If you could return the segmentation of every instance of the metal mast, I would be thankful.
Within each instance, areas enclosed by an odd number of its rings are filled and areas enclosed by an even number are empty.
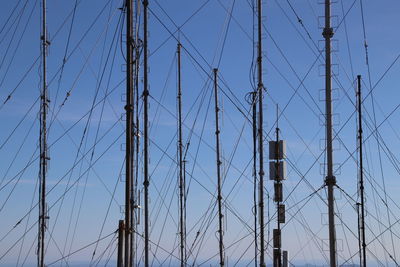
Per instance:
[[[134,78],[134,96],[135,100],[134,107],[135,114],[134,133],[134,147],[136,148],[134,157],[134,161],[137,163],[134,167],[132,183],[132,203],[133,207],[132,208],[131,219],[132,223],[131,248],[131,254],[132,262],[133,266],[136,266],[137,258],[137,242],[134,237],[135,237],[135,232],[137,225],[139,222],[139,217],[136,216],[136,209],[139,209],[140,197],[138,187],[139,168],[138,164],[139,160],[140,144],[140,138],[139,107],[139,84],[140,62],[140,56],[141,42],[139,38],[140,16],[140,0],[135,0],[135,17],[134,38],[133,42],[135,50],[135,58],[134,63],[135,67]]]
[[[259,123],[258,127],[259,147],[259,198],[260,220],[260,266],[263,267],[265,266],[265,260],[264,256],[265,252],[264,243],[264,168],[263,141],[264,143],[263,130],[263,92],[264,88],[262,78],[262,14],[262,9],[261,0],[258,0],[257,8],[258,14],[258,39],[257,54],[258,76],[258,86],[257,84],[259,107]]]
[[[280,216],[281,216],[280,208],[281,202],[283,199],[280,197],[275,197],[277,212],[277,229],[279,233],[280,239],[281,241],[281,230],[280,226],[281,220]],[[276,131],[276,145],[277,149],[276,165],[280,164],[280,160],[279,155],[281,152],[279,148],[279,130],[278,119],[279,121],[278,106],[277,108],[277,112]],[[274,263],[275,267],[281,267],[282,265],[281,252],[281,242],[279,242],[277,250],[277,254],[278,256],[276,261],[276,263],[274,258]],[[285,178],[283,177],[276,177],[279,178],[275,180],[275,194],[276,196],[281,193],[282,193],[282,186],[281,179]]]
[[[144,243],[145,241],[144,254],[145,254],[144,263],[145,267],[149,267],[149,203],[149,194],[148,190],[149,184],[148,158],[149,157],[148,148],[148,97],[149,93],[148,86],[148,57],[147,22],[148,16],[147,12],[148,6],[148,0],[143,0],[144,24],[144,33],[143,31],[144,39],[143,43],[144,55],[143,64],[144,72],[143,83],[144,88],[143,92],[144,112],[144,175],[144,183],[143,181],[144,189],[144,208],[145,224]]]
[[[328,205],[329,227],[329,236],[330,258],[330,267],[336,267],[337,263],[336,254],[336,240],[335,223],[334,200],[334,187],[336,184],[336,179],[333,173],[333,152],[332,139],[333,141],[332,132],[332,97],[331,64],[331,39],[334,34],[333,29],[331,26],[331,0],[325,0],[325,27],[322,34],[325,39],[325,66],[326,106],[325,114],[326,118],[326,142],[327,164],[327,175],[325,182],[328,192]]]
[[[125,184],[125,233],[124,231],[125,240],[124,244],[125,248],[124,251],[125,267],[131,267],[132,265],[132,225],[132,218],[131,214],[132,210],[132,201],[133,169],[133,109],[134,111],[133,102],[133,51],[132,47],[133,37],[133,7],[132,0],[126,0],[126,63],[127,67],[126,76],[126,103],[125,107],[126,115],[126,147],[125,170],[126,175]]]
[[[184,215],[185,213],[184,209],[185,191],[184,172],[183,174],[184,169],[183,162],[183,154],[182,131],[182,101],[181,78],[181,45],[179,42],[177,46],[178,70],[178,92],[177,96],[178,102],[178,151],[179,173],[179,194],[180,216],[180,226],[179,230],[180,238],[180,259],[182,267],[186,265],[186,256],[185,247],[186,243],[185,228],[186,230],[185,223],[185,219]]]
[[[42,0],[42,31],[41,35],[42,47],[42,91],[41,96],[40,119],[40,164],[39,177],[40,181],[39,198],[39,222],[38,245],[38,267],[44,267],[44,252],[45,248],[44,243],[46,227],[46,221],[48,218],[47,214],[46,193],[46,179],[48,154],[47,149],[47,124],[46,126],[48,104],[47,79],[47,47],[50,43],[47,39],[46,4],[46,0]]]
[[[223,233],[223,224],[222,203],[222,195],[221,188],[222,184],[221,173],[221,166],[222,162],[220,159],[220,140],[219,136],[220,132],[219,127],[219,116],[218,95],[218,88],[217,81],[218,69],[214,68],[214,88],[215,110],[215,123],[216,149],[217,171],[217,190],[218,212],[219,228],[218,232],[219,238],[219,248],[220,266],[224,266],[224,256]]]
[[[363,267],[366,267],[366,252],[365,229],[365,217],[364,194],[364,188],[363,165],[363,154],[362,145],[363,141],[362,136],[362,108],[361,85],[361,75],[358,75],[357,78],[358,84],[357,91],[358,113],[358,130],[359,152],[359,168],[360,178],[359,185],[361,201],[360,200],[361,210],[361,217],[360,224],[362,248],[362,257]]]
[[[254,240],[255,258],[254,257],[255,266],[257,267],[258,263],[257,254],[258,256],[258,250],[257,217],[257,100],[257,91],[253,91],[251,94],[252,98],[251,100],[252,106],[252,123],[253,145],[253,179],[254,187],[253,191],[254,211]]]
[[[276,123],[276,141],[269,141],[270,179],[274,181],[274,202],[276,202],[277,216],[277,228],[273,230],[273,266],[278,267],[287,266],[287,259],[288,255],[287,251],[282,251],[281,223],[285,223],[285,206],[283,203],[283,185],[282,181],[286,179],[286,160],[285,162],[286,154],[286,144],[284,140],[280,140],[279,133],[279,110],[277,104],[276,114],[277,118]],[[284,258],[284,261],[281,260]]]
[[[282,267],[282,251],[281,224],[285,222],[285,206],[283,203],[283,185],[282,181],[286,178],[286,164],[285,159],[286,149],[285,140],[280,140],[279,133],[279,110],[277,105],[276,114],[277,118],[276,123],[276,141],[269,141],[270,180],[274,180],[274,201],[276,202],[277,216],[277,228],[273,230],[273,267]],[[286,259],[285,265],[287,261],[287,251],[283,251]]]

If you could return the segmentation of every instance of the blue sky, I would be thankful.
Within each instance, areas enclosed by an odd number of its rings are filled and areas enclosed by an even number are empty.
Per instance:
[[[150,139],[150,198],[153,264],[166,264],[178,257],[177,242],[178,200],[176,154],[176,103],[177,81],[176,48],[178,38],[184,47],[182,55],[182,77],[185,145],[190,140],[187,165],[189,192],[187,203],[188,246],[194,244],[190,262],[209,264],[216,261],[218,239],[214,235],[217,229],[216,210],[207,211],[216,190],[215,144],[213,102],[210,78],[213,68],[219,67],[219,74],[224,183],[223,195],[228,200],[225,204],[225,246],[229,264],[243,266],[251,264],[254,254],[252,227],[253,191],[251,163],[252,151],[251,126],[243,114],[250,116],[246,95],[251,91],[251,66],[253,59],[253,21],[251,1],[224,0],[203,1],[150,1],[149,23]],[[123,215],[121,211],[124,200],[123,146],[124,138],[123,102],[125,89],[124,78],[124,32],[121,11],[122,1],[88,1],[78,1],[67,50],[67,44],[75,1],[48,1],[48,30],[51,41],[48,57],[50,112],[56,118],[49,131],[50,163],[48,174],[48,199],[50,218],[46,240],[49,245],[45,262],[51,263],[105,236],[111,235],[99,243],[94,258],[116,260],[114,232]],[[367,220],[368,259],[373,265],[394,264],[389,255],[400,261],[394,249],[399,246],[398,165],[396,149],[399,144],[397,74],[400,69],[396,59],[399,54],[397,28],[400,5],[397,1],[363,1],[364,28],[360,1],[340,0],[332,6],[335,45],[338,49],[333,55],[334,68],[339,70],[332,83],[335,90],[334,112],[337,119],[334,161],[341,168],[336,177],[343,194],[337,190],[337,206],[342,222],[337,225],[339,262],[357,263],[357,213],[353,210],[357,199],[356,128],[354,83],[357,73],[363,76],[364,115],[365,153]],[[288,178],[284,183],[288,221],[283,230],[283,248],[288,250],[292,263],[325,263],[328,256],[326,242],[327,238],[325,190],[312,193],[324,184],[324,126],[319,123],[325,105],[319,91],[324,88],[324,78],[318,74],[324,60],[317,48],[322,37],[318,22],[324,8],[314,0],[285,1],[271,0],[264,2],[263,57],[265,96],[265,130],[273,136],[277,103],[281,112],[279,124],[282,138],[287,141]],[[38,104],[40,85],[40,60],[35,62],[40,53],[40,1],[21,1],[4,1],[1,11],[0,24],[5,26],[0,33],[0,97],[3,102],[12,91],[10,100],[0,106],[1,129],[0,134],[1,171],[0,194],[1,231],[0,263],[35,263],[37,207],[31,210],[31,203],[38,202],[35,187],[38,178],[37,141],[39,137]],[[273,184],[266,175],[266,214],[273,222],[267,228],[269,234],[275,226],[274,204],[271,198]],[[68,257],[70,263],[90,260],[96,246],[91,246]],[[65,52],[68,57],[60,80],[60,70]],[[138,232],[143,232],[143,215],[141,211]],[[369,72],[366,63],[365,40],[368,48]],[[7,25],[6,20],[16,5],[16,11]],[[204,239],[200,244],[196,238],[197,230]],[[93,103],[97,103],[90,118],[88,113]],[[271,249],[269,241],[267,255],[270,262]],[[210,218],[207,232],[202,226]],[[139,183],[143,178],[140,161]],[[76,161],[77,149],[82,141],[82,146]],[[19,238],[32,226],[24,239]],[[60,108],[68,91],[70,95]],[[378,131],[373,131],[375,124],[379,126]],[[21,224],[12,228],[22,218]],[[384,231],[392,224],[391,231]],[[139,252],[143,244],[140,238]]]

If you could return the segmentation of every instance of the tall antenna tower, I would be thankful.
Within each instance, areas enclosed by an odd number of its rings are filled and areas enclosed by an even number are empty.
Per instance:
[[[126,76],[126,103],[125,107],[126,115],[126,135],[125,176],[125,233],[124,231],[125,240],[124,244],[125,248],[124,251],[125,267],[132,267],[133,243],[133,238],[132,205],[133,183],[133,160],[134,156],[133,149],[134,151],[133,138],[133,114],[134,110],[133,99],[133,29],[133,7],[132,0],[126,0],[126,63],[127,67]]]
[[[366,267],[366,252],[365,229],[365,216],[364,193],[364,186],[363,163],[363,151],[362,147],[363,145],[363,141],[362,132],[363,134],[362,125],[362,108],[361,85],[361,75],[357,75],[357,92],[358,114],[358,125],[359,159],[359,172],[360,178],[359,183],[360,195],[361,201],[360,199],[361,212],[360,229],[361,235],[362,257],[362,267]]]
[[[139,107],[139,89],[140,59],[140,51],[142,47],[142,43],[139,36],[140,28],[140,8],[141,0],[135,0],[135,12],[134,43],[133,41],[135,54],[134,64],[135,68],[134,73],[134,107],[135,115],[134,122],[134,143],[135,151],[134,156],[136,164],[134,167],[132,183],[132,206],[133,204],[131,215],[132,226],[133,228],[131,238],[131,253],[132,263],[135,267],[138,260],[137,245],[137,239],[135,239],[135,232],[139,223],[140,219],[140,213],[135,210],[140,209],[140,191],[138,191],[139,163],[140,143],[140,136]]]
[[[184,177],[183,154],[182,131],[182,99],[181,76],[181,45],[179,42],[177,46],[178,70],[178,93],[177,97],[178,101],[178,152],[179,174],[179,195],[180,217],[180,225],[179,229],[180,239],[180,255],[181,267],[186,266],[186,240],[185,231],[186,227],[185,216],[185,204],[184,206],[185,198],[185,190],[186,192]]]
[[[42,53],[42,89],[41,96],[40,119],[40,163],[39,178],[40,182],[39,189],[39,217],[38,250],[38,267],[45,267],[44,259],[45,245],[44,247],[45,232],[47,227],[46,222],[48,218],[47,212],[46,193],[46,179],[48,154],[47,147],[47,124],[46,126],[48,104],[47,79],[47,49],[49,42],[47,39],[46,4],[46,0],[42,0],[42,30],[41,34],[42,48],[41,55]]]
[[[262,79],[262,1],[258,0],[257,5],[258,34],[257,56],[258,76],[258,82],[257,86],[259,106],[258,136],[259,140],[259,196],[260,224],[260,266],[263,267],[267,265],[265,265],[264,228],[264,158],[263,145],[264,141],[263,128],[263,93],[264,87]]]
[[[331,50],[331,39],[334,34],[333,29],[331,26],[331,0],[325,0],[325,26],[322,34],[325,39],[325,82],[326,94],[325,98],[326,102],[325,110],[326,122],[326,142],[327,164],[327,175],[325,179],[325,185],[327,186],[328,194],[328,211],[329,233],[330,262],[331,267],[337,267],[336,250],[336,236],[335,225],[334,196],[334,187],[336,184],[336,179],[333,173],[333,148],[332,144],[333,140],[332,131],[332,94]]]
[[[149,137],[148,128],[148,97],[149,93],[148,84],[148,42],[147,37],[148,27],[147,23],[148,17],[148,0],[143,0],[144,26],[143,32],[144,38],[143,45],[144,53],[143,66],[144,70],[143,83],[144,88],[143,93],[144,117],[144,122],[143,120],[144,128],[144,184],[144,209],[145,223],[144,244],[145,242],[144,251],[145,256],[144,259],[144,263],[145,267],[149,267],[149,202],[149,193],[148,189],[149,185],[149,178],[148,161],[149,157],[148,148]]]
[[[218,69],[214,68],[214,88],[215,110],[215,125],[216,147],[217,173],[217,187],[218,217],[218,223],[219,223],[218,227],[219,248],[220,266],[224,266],[224,255],[223,232],[223,223],[222,202],[222,191],[221,186],[222,188],[221,166],[222,162],[220,158],[220,138],[219,133],[220,135],[219,122],[219,110],[220,112],[218,101],[218,84],[217,86]]]

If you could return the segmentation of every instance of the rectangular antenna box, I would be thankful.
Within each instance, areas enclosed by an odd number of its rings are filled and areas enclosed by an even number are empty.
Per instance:
[[[274,201],[277,202],[282,202],[283,200],[283,196],[282,183],[275,183],[274,186]]]
[[[269,165],[270,180],[279,180],[279,181],[287,179],[286,178],[286,163],[285,161],[282,161],[278,162],[270,162]]]
[[[272,160],[281,160],[285,158],[286,158],[286,141],[282,140],[278,141],[280,142],[273,141],[269,141],[269,159]]]
[[[279,204],[278,209],[278,222],[281,223],[285,223],[285,205],[283,204]]]
[[[281,233],[280,229],[273,229],[273,247],[276,248],[280,248],[281,246]]]
[[[281,257],[280,250],[278,249],[274,249],[273,252],[273,266],[279,266],[280,259]]]

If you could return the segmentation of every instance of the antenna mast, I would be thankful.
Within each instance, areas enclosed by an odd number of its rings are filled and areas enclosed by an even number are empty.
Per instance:
[[[263,134],[263,93],[264,87],[262,79],[262,16],[262,9],[261,0],[258,0],[258,9],[257,7],[258,15],[258,42],[257,53],[258,75],[258,84],[257,88],[258,90],[259,112],[259,123],[258,127],[259,147],[259,198],[260,220],[260,266],[263,267],[265,266],[265,260],[264,256],[265,252],[264,243],[264,166],[263,143],[264,139]]]
[[[359,185],[361,201],[360,200],[361,210],[361,218],[360,225],[362,245],[362,257],[363,267],[366,267],[366,252],[365,229],[365,217],[364,194],[364,188],[363,165],[363,154],[362,145],[363,141],[362,136],[362,108],[361,85],[361,75],[357,75],[358,86],[357,90],[358,114],[358,130],[359,152],[359,168],[360,178]]]
[[[332,143],[333,139],[332,134],[332,97],[331,64],[331,39],[334,34],[333,29],[331,26],[331,0],[325,0],[325,27],[322,34],[325,39],[325,56],[326,64],[325,68],[326,102],[326,132],[327,172],[327,176],[325,180],[325,184],[328,189],[328,205],[329,227],[329,236],[330,258],[330,267],[337,267],[336,250],[336,240],[335,223],[334,200],[334,187],[336,184],[336,179],[333,173],[333,148]]]
[[[42,0],[42,32],[41,36],[42,46],[42,90],[41,97],[40,120],[40,164],[39,177],[40,181],[39,198],[39,223],[38,246],[38,267],[44,267],[44,252],[45,248],[44,243],[46,227],[46,220],[48,220],[46,198],[46,179],[48,154],[47,147],[47,127],[46,123],[47,117],[48,100],[47,83],[47,47],[50,43],[47,39],[46,4],[46,0]]]
[[[285,141],[279,139],[279,131],[280,131],[278,122],[279,120],[279,110],[277,104],[276,115],[277,116],[276,123],[276,141],[269,141],[269,149],[270,171],[270,180],[274,180],[274,201],[276,202],[277,216],[277,228],[273,230],[273,267],[282,267],[282,252],[281,223],[285,223],[285,205],[281,202],[283,202],[283,186],[282,182],[286,177],[286,162],[284,161],[286,152],[285,149]]]
[[[255,264],[255,267],[257,267],[258,263],[257,254],[258,256],[258,245],[257,222],[257,91],[253,91],[252,93],[251,91],[252,100],[251,98],[252,108],[252,123],[253,145],[253,179],[254,187],[253,191],[254,211],[254,242],[255,256],[254,260]]]
[[[185,192],[186,188],[185,187],[184,177],[183,170],[184,172],[183,159],[183,155],[182,132],[182,101],[181,78],[181,45],[179,42],[177,46],[178,68],[178,93],[177,97],[178,101],[178,151],[179,173],[179,194],[180,216],[180,226],[179,230],[180,238],[180,258],[182,267],[186,266],[186,254],[185,247],[186,243],[185,228],[186,230],[185,221],[185,216],[184,218],[185,210],[184,202],[185,198]]]
[[[133,121],[133,64],[133,51],[132,47],[133,37],[133,7],[132,0],[126,0],[126,63],[127,67],[126,78],[126,103],[125,107],[126,115],[126,147],[125,170],[126,175],[125,188],[125,233],[124,231],[125,240],[124,244],[125,248],[125,267],[132,267],[132,243],[133,239],[132,237],[133,225],[131,213],[132,213],[132,207],[133,163]]]
[[[144,175],[144,183],[143,181],[144,189],[144,199],[145,226],[144,240],[145,244],[144,251],[145,255],[144,262],[145,267],[149,267],[149,203],[149,194],[148,190],[149,184],[148,158],[149,155],[148,150],[148,97],[149,93],[148,86],[148,56],[147,23],[148,16],[147,12],[148,6],[148,0],[143,0],[144,24],[144,33],[143,31],[144,39],[143,43],[144,47],[144,59],[143,64],[144,72],[143,83],[144,88],[143,92],[144,112]]]
[[[222,195],[221,188],[222,184],[221,175],[221,166],[222,162],[220,159],[220,141],[219,136],[220,132],[219,127],[219,112],[220,110],[218,104],[218,88],[217,81],[218,69],[213,69],[214,73],[214,88],[215,110],[215,123],[216,131],[215,129],[216,142],[216,146],[217,168],[217,188],[218,194],[217,198],[218,204],[218,212],[219,228],[218,232],[219,238],[219,248],[220,266],[224,266],[224,256],[223,233],[223,225],[222,202]]]
[[[134,238],[137,225],[139,224],[140,218],[139,216],[136,216],[136,209],[140,209],[140,195],[138,189],[139,165],[140,140],[140,136],[139,107],[139,84],[140,62],[140,51],[142,43],[139,38],[140,16],[140,0],[135,0],[135,16],[134,39],[133,43],[135,50],[135,58],[134,63],[135,67],[134,78],[134,95],[135,101],[134,105],[135,115],[134,113],[135,118],[134,129],[134,144],[133,144],[136,148],[134,157],[134,161],[137,163],[134,167],[132,183],[132,203],[133,207],[132,208],[131,219],[132,223],[131,248],[131,254],[132,262],[133,266],[136,266],[137,259],[138,255],[137,250],[137,240]]]

